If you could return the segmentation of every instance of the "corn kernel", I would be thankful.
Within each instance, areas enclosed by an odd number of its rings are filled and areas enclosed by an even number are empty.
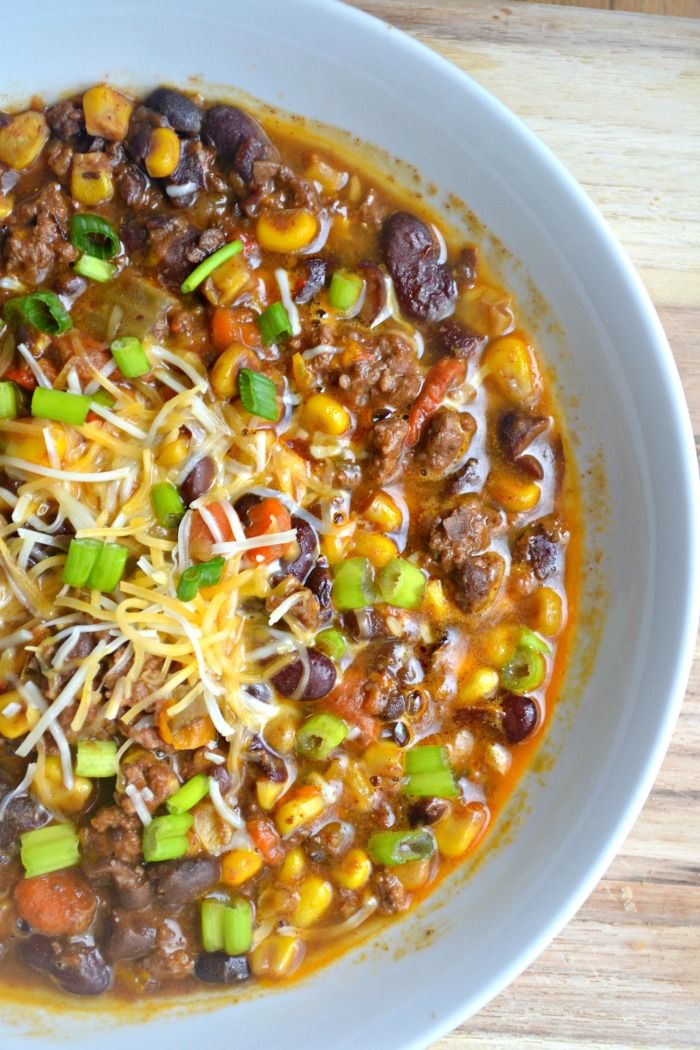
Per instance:
[[[308,875],[301,883],[298,890],[299,896],[299,901],[291,916],[291,923],[295,926],[304,929],[311,927],[320,919],[330,906],[333,898],[333,888],[329,882],[316,875]]]
[[[303,942],[298,938],[292,936],[279,934],[272,934],[259,943],[251,954],[250,961],[251,970],[256,977],[272,979],[282,979],[290,976],[299,966],[303,960],[305,950]]]
[[[404,888],[410,891],[414,891],[419,889],[426,885],[430,878],[432,866],[431,858],[426,858],[409,862],[400,866],[396,869],[396,873]]]
[[[323,812],[325,805],[321,792],[316,787],[302,787],[290,798],[286,800],[278,807],[275,817],[276,826],[280,835],[287,835],[312,820]]]
[[[324,190],[330,193],[337,193],[348,182],[348,176],[347,172],[337,170],[321,159],[317,159],[308,166],[307,173],[307,177],[311,180],[320,183]]]
[[[499,682],[499,675],[494,669],[487,667],[481,667],[470,674],[459,690],[459,701],[463,704],[469,705],[494,695],[498,688]]]
[[[20,694],[14,690],[0,695],[0,734],[7,739],[15,739],[26,734],[36,725],[40,717],[40,713],[36,708],[27,706]]]
[[[299,390],[304,391],[311,389],[314,383],[315,379],[314,373],[304,358],[301,353],[295,353],[292,358],[292,372],[295,384]]]
[[[344,772],[344,782],[350,797],[351,804],[357,811],[366,813],[372,809],[375,791],[364,771],[357,762],[349,762]],[[328,776],[332,779],[330,770]]]
[[[346,534],[345,535],[323,534],[320,539],[321,552],[326,558],[330,565],[334,565],[345,559],[351,542],[351,536]]]
[[[293,253],[304,248],[314,240],[318,231],[318,220],[311,212],[304,209],[296,208],[265,212],[259,216],[256,227],[256,233],[259,244],[262,249],[283,254]]]
[[[254,850],[241,848],[230,851],[221,858],[221,882],[228,886],[235,887],[241,886],[260,871],[263,865],[263,858]]]
[[[233,344],[220,354],[209,373],[209,380],[213,391],[219,400],[225,401],[231,399],[237,392],[237,380],[239,371],[249,356],[249,351],[241,344]]]
[[[279,783],[263,778],[256,780],[256,792],[258,803],[262,809],[267,811],[271,810],[285,789],[285,782]]]
[[[35,161],[49,137],[49,127],[42,113],[31,111],[14,115],[0,130],[0,162],[18,171],[28,167]]]
[[[199,803],[193,811],[194,824],[190,831],[190,839],[193,852],[197,853],[203,850],[214,855],[219,855],[230,845],[233,832],[230,824],[224,821],[211,802],[207,800]]]
[[[483,650],[487,663],[498,669],[503,668],[513,654],[518,635],[518,630],[514,625],[506,624],[501,624],[487,631],[482,644]]]
[[[14,197],[11,193],[7,195],[0,195],[0,221],[4,220],[12,213],[14,206]]]
[[[278,877],[279,881],[286,885],[292,885],[301,878],[306,866],[306,860],[303,850],[299,847],[295,847],[287,853],[279,870]]]
[[[289,709],[283,709],[280,713],[274,716],[267,725],[265,729],[265,740],[276,752],[283,755],[291,753],[295,749],[297,727],[300,719],[297,714]]]
[[[242,254],[238,254],[218,266],[202,285],[202,290],[206,298],[215,306],[226,306],[233,302],[250,281],[250,272]]]
[[[548,637],[554,637],[560,632],[563,622],[563,611],[562,600],[558,593],[551,588],[543,587],[536,591],[531,598],[529,622],[532,628]]]
[[[364,531],[355,532],[353,547],[353,555],[367,558],[375,568],[380,568],[387,564],[390,560],[398,555],[398,549],[394,541],[389,537],[381,533]]]
[[[448,815],[435,826],[435,835],[439,849],[442,855],[448,858],[455,858],[464,855],[476,841],[484,826],[486,817],[483,811],[473,808],[468,808]]]
[[[148,150],[145,159],[145,164],[149,175],[153,178],[166,178],[173,174],[178,166],[180,159],[180,141],[176,133],[171,128],[163,127],[156,127],[151,133]]]
[[[461,293],[457,303],[457,316],[470,329],[480,335],[495,339],[513,326],[513,315],[510,296],[500,289],[489,285],[479,284]]]
[[[6,439],[4,450],[7,455],[23,458],[31,462],[44,465],[51,465],[47,445],[42,428],[36,427],[36,434],[10,434]],[[59,459],[63,459],[66,451],[66,439],[64,430],[59,424],[53,424],[48,427],[50,437],[53,442],[53,446]]]
[[[383,490],[376,493],[363,515],[365,519],[383,531],[388,532],[394,532],[401,528],[403,520],[403,514],[391,496]]]
[[[103,153],[74,154],[72,163],[71,180],[71,194],[74,200],[86,205],[93,206],[111,199],[114,192],[112,173],[107,159]]]
[[[46,756],[43,769],[37,768],[32,785],[32,790],[41,803],[50,809],[54,809],[64,813],[76,813],[82,810],[92,794],[93,786],[91,779],[75,775],[73,787],[69,789],[64,786],[60,759],[56,756]]]
[[[367,883],[372,871],[372,863],[367,853],[359,848],[353,848],[340,858],[332,870],[332,876],[335,882],[343,888],[350,890],[359,890]]]
[[[490,475],[488,481],[488,486],[492,496],[506,511],[514,513],[526,511],[534,508],[539,501],[541,493],[538,485],[533,482],[519,478],[513,473],[498,472]]]
[[[389,741],[379,741],[369,745],[364,753],[364,763],[370,777],[375,776],[391,779],[400,779],[403,775],[403,754],[401,748]]]
[[[311,432],[320,431],[324,434],[338,436],[346,432],[351,424],[350,415],[343,405],[333,398],[323,393],[315,393],[303,405],[301,417],[304,427]]]
[[[101,137],[111,141],[120,141],[126,137],[133,106],[130,100],[106,84],[100,84],[85,92],[82,99],[86,130],[88,134]]]
[[[498,339],[489,345],[484,355],[482,365],[490,378],[504,396],[513,401],[526,401],[532,397],[536,391],[539,381],[531,351],[522,338],[509,334]]]
[[[189,450],[189,438],[183,435],[178,434],[175,438],[165,444],[157,458],[157,463],[166,469],[177,466],[185,460]]]

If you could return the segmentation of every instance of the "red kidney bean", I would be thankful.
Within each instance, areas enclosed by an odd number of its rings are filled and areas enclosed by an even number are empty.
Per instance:
[[[548,418],[544,416],[534,416],[516,409],[506,413],[499,419],[497,433],[498,441],[503,454],[509,461],[514,462],[520,456],[536,437],[545,430],[549,422]]]
[[[503,731],[510,743],[520,743],[532,734],[536,727],[538,719],[538,709],[536,704],[530,697],[513,694],[508,694],[499,701],[503,713],[502,722]]]
[[[107,959],[111,962],[122,960],[134,960],[142,957],[149,953],[156,945],[157,931],[156,927],[148,917],[128,912],[122,912],[114,910],[107,921],[106,938],[104,952]]]
[[[299,552],[296,558],[291,562],[282,562],[283,575],[292,575],[303,583],[316,559],[318,548],[318,541],[315,531],[307,521],[297,516],[291,516],[291,527],[296,530],[296,536]]]
[[[211,457],[205,455],[195,465],[185,478],[180,486],[180,495],[187,506],[210,490],[216,477],[216,467]]]
[[[382,234],[384,258],[393,280],[399,304],[404,313],[420,320],[441,321],[452,311],[457,292],[455,281],[446,265],[438,262],[437,250],[429,227],[414,215],[406,212],[396,212],[385,221]]]
[[[221,872],[219,859],[212,857],[202,856],[175,861],[169,861],[151,866],[150,873],[157,881],[157,896],[172,909],[202,896],[218,882]]]
[[[331,660],[317,649],[306,649],[310,667],[307,683],[300,700],[315,700],[326,696],[334,687],[337,675],[335,666]],[[288,664],[273,676],[272,682],[279,693],[286,697],[290,697],[296,692],[302,677],[302,662],[297,659]]]
[[[250,116],[236,107],[218,104],[205,112],[203,124],[203,134],[206,141],[215,148],[224,163],[231,166],[247,186],[253,183],[253,163],[259,160],[276,160],[278,155],[261,126]]]
[[[250,975],[248,963],[245,956],[230,956],[222,952],[208,952],[200,954],[195,963],[195,976],[201,981],[206,983],[223,984],[239,983],[248,979]]]
[[[20,957],[26,964],[34,969],[45,972],[55,980],[63,990],[78,995],[98,995],[108,989],[112,981],[112,973],[98,949],[75,942],[63,942],[40,935],[34,935],[19,942],[18,951]]]
[[[171,127],[175,130],[184,134],[199,135],[202,119],[201,110],[192,100],[178,92],[165,87],[158,87],[145,100],[145,105],[166,117]]]

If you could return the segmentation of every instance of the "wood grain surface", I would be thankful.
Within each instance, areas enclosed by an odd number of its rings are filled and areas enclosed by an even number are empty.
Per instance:
[[[700,22],[676,18],[655,18],[610,9],[644,4],[645,9],[673,10],[675,0],[612,0],[587,7],[480,0],[352,0],[356,5],[408,31],[460,66],[515,111],[558,155],[597,203],[639,269],[662,318],[683,381],[698,442],[700,438]],[[700,1047],[700,650],[675,735],[653,792],[624,847],[589,900],[547,951],[509,988],[477,1016],[437,1044],[435,1050],[681,1050]],[[693,0],[682,0],[674,6],[695,14]]]

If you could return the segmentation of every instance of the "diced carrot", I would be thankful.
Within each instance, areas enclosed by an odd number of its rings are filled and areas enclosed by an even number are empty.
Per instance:
[[[79,935],[85,932],[92,921],[97,903],[96,896],[81,874],[74,870],[61,870],[45,875],[21,880],[15,888],[14,893],[20,915],[32,928],[35,932],[49,936]]]
[[[424,426],[439,408],[449,388],[454,381],[462,381],[466,374],[466,363],[462,360],[450,357],[443,357],[434,363],[427,373],[421,389],[414,403],[409,416],[409,426],[406,443],[410,447],[414,446],[419,440]]]
[[[291,518],[287,509],[281,501],[273,497],[267,497],[247,510],[248,524],[245,529],[246,536],[250,538],[280,532],[291,530]],[[285,543],[275,545],[259,547],[250,552],[249,556],[252,561],[258,564],[271,561],[284,556],[290,545]]]
[[[26,361],[21,364],[8,368],[4,374],[4,379],[15,382],[19,386],[28,391],[33,391],[37,385],[37,380]]]
[[[199,511],[194,512],[190,530],[189,551],[191,558],[195,561],[208,561],[212,556],[212,545],[216,542],[231,542],[234,538],[229,519],[223,506],[219,501],[205,505],[205,510],[215,521],[221,536],[214,536]]]
[[[271,821],[265,818],[257,818],[247,822],[247,829],[256,847],[269,865],[274,866],[281,864],[285,856],[285,851],[282,845],[280,837]]]
[[[211,317],[210,328],[211,339],[215,350],[222,352],[236,342],[252,348],[261,346],[260,332],[255,322],[253,313],[248,309],[219,307],[215,309]]]

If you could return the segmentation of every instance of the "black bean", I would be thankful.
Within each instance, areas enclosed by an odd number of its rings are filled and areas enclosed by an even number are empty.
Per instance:
[[[11,853],[18,849],[19,835],[24,832],[36,829],[45,826],[51,819],[51,815],[42,805],[29,795],[22,795],[14,798],[8,803],[3,819],[0,823],[0,850],[6,850]],[[11,785],[9,781],[0,783],[0,797],[9,792]]]
[[[294,302],[301,305],[308,304],[324,286],[327,274],[327,263],[322,257],[312,256],[302,261],[302,274],[294,290]]]
[[[297,544],[300,552],[291,563],[283,562],[282,567],[285,575],[291,575],[297,578],[300,582],[304,582],[316,558],[318,547],[318,541],[315,531],[307,521],[297,516],[291,516],[291,526],[296,532]]]
[[[318,600],[320,606],[323,610],[331,608],[331,603],[332,581],[328,568],[324,565],[317,565],[310,573],[305,582],[306,587],[315,595]]]
[[[78,995],[98,995],[108,989],[112,980],[112,972],[97,948],[74,942],[63,943],[41,935],[34,935],[18,943],[18,950],[21,959],[31,968],[45,972],[55,980],[63,990]]]
[[[500,706],[503,713],[502,724],[503,731],[510,743],[520,743],[532,734],[536,727],[538,719],[538,709],[536,703],[530,697],[513,694],[508,694],[500,700]]]
[[[238,108],[226,105],[217,105],[206,111],[203,124],[203,133],[205,140],[215,148],[224,163],[231,166],[247,186],[253,182],[253,165],[255,161],[276,158],[277,154],[262,128],[255,120]]]
[[[185,478],[180,486],[180,494],[184,502],[188,506],[211,489],[216,476],[216,468],[213,459],[208,456],[203,456],[195,465]]]
[[[324,697],[331,691],[335,684],[337,674],[335,666],[331,660],[317,649],[307,649],[307,655],[310,666],[308,680],[300,699],[305,700],[315,700]],[[295,693],[302,677],[302,661],[294,660],[273,676],[272,682],[275,687],[283,696],[290,697]]]
[[[447,810],[448,804],[445,800],[432,797],[425,797],[417,800],[410,805],[408,812],[408,816],[409,822],[412,827],[436,823],[444,814]]]
[[[234,508],[244,527],[251,525],[248,515],[248,511],[254,506],[261,502],[261,497],[251,493],[246,493],[234,503]]]
[[[391,274],[401,309],[408,315],[421,320],[440,321],[452,311],[457,292],[455,281],[446,265],[438,262],[437,250],[429,227],[415,216],[407,212],[396,212],[389,217],[384,224],[382,237],[385,262]]]
[[[284,760],[270,749],[259,736],[254,736],[248,747],[247,754],[250,762],[254,764],[265,779],[278,783],[286,781],[288,773]]]
[[[214,857],[202,856],[188,859],[166,862],[151,866],[150,872],[157,882],[156,890],[157,896],[166,902],[168,906],[174,908],[201,897],[219,881],[221,871],[220,862]]]
[[[392,741],[400,747],[406,746],[410,739],[410,731],[404,722],[400,721],[389,723],[382,729],[381,735],[383,739],[387,739]]]
[[[111,913],[107,922],[104,952],[107,959],[111,962],[122,960],[132,960],[140,958],[147,954],[156,946],[157,930],[150,917],[116,910]]]
[[[219,984],[229,984],[243,982],[249,978],[250,972],[247,960],[244,955],[236,956],[227,955],[223,952],[208,952],[200,955],[195,962],[195,975],[201,982]]]
[[[173,129],[179,132],[192,135],[199,135],[202,119],[201,110],[193,101],[181,93],[165,87],[158,87],[145,99],[145,105],[166,117]]]

